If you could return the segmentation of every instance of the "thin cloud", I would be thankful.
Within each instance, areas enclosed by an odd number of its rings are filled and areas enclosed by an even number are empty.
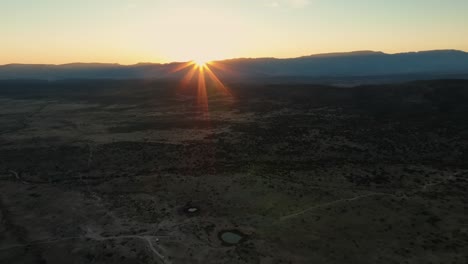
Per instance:
[[[266,5],[273,8],[303,8],[309,5],[310,4],[310,0],[280,0],[272,1],[270,0],[266,2]]]
[[[308,0],[290,0],[288,1],[290,6],[294,8],[303,8],[309,5],[310,1]]]
[[[280,7],[280,3],[276,2],[278,1],[272,1],[274,2],[270,2],[269,1],[268,6],[275,8]]]

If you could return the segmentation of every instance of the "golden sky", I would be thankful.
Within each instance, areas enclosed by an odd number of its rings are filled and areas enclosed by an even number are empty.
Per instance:
[[[80,1],[64,0],[14,0],[0,3],[0,31],[1,35],[0,64],[15,63],[47,63],[58,64],[74,62],[106,62],[128,64],[143,62],[162,62],[198,60],[213,60],[242,57],[294,57],[318,53],[337,52],[359,50],[376,50],[390,53],[436,49],[453,49],[468,50],[468,0],[352,0],[246,0],[226,1],[204,0],[99,0],[84,0]]]

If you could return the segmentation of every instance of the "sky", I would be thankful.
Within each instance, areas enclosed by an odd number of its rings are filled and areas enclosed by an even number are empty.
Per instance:
[[[204,60],[204,61],[244,57],[295,57],[320,53],[372,50],[390,53],[438,49],[456,49],[468,51],[468,0],[223,0],[8,0],[0,0],[0,64],[17,63],[35,63],[58,64],[77,62],[97,62],[131,64],[142,62],[158,62],[163,63],[175,61]]]

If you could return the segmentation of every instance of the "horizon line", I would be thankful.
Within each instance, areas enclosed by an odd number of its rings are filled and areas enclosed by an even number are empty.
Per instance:
[[[309,57],[329,55],[340,55],[355,54],[360,53],[392,55],[405,54],[419,53],[430,52],[457,52],[468,53],[468,50],[454,49],[434,49],[432,50],[421,50],[417,51],[397,52],[393,53],[374,50],[358,50],[339,52],[334,52],[318,53],[293,57],[286,57],[282,58],[278,57],[237,57],[233,58],[219,59],[208,61],[210,63],[214,62],[218,62],[240,60],[270,59],[279,60],[287,60],[304,58]],[[190,60],[186,61],[175,61],[162,63],[154,62],[139,62],[131,64],[126,64],[115,62],[98,62],[94,61],[88,62],[79,61],[75,62],[63,63],[56,64],[52,63],[13,63],[0,64],[0,68],[1,67],[16,65],[24,65],[47,66],[60,66],[77,65],[81,64],[86,65],[97,64],[104,65],[127,66],[135,66],[144,64],[151,65],[166,65],[192,62],[195,60]]]

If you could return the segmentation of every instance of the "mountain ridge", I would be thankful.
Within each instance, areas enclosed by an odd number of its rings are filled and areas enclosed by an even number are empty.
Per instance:
[[[223,71],[216,67],[210,67],[220,78],[231,79],[248,79],[276,77],[291,77],[295,76],[311,78],[328,77],[399,75],[418,74],[468,74],[468,53],[460,50],[445,49],[447,50],[433,50],[390,54],[378,51],[363,50],[359,51],[316,54],[293,58],[241,58],[213,61],[214,65],[219,64],[229,71]],[[174,70],[185,62],[159,63],[141,63],[130,65],[124,65],[116,63],[91,63],[76,62],[64,64],[8,64],[0,66],[0,79],[44,79],[48,80],[71,79],[142,79],[179,78],[184,75],[184,71],[174,72]]]
[[[366,55],[394,55],[434,53],[440,53],[451,52],[459,54],[468,54],[468,51],[459,50],[455,49],[438,49],[436,50],[432,50],[414,51],[394,53],[386,53],[381,51],[367,50],[360,50],[345,52],[340,52],[320,53],[301,56],[285,58],[269,57],[245,57],[231,58],[219,60],[213,60],[213,62],[219,62],[237,60],[261,60],[265,59],[284,60],[288,60],[306,58],[331,57],[336,56],[343,56]],[[99,65],[132,66],[160,65],[166,65],[175,64],[186,63],[186,61],[175,61],[163,63],[151,62],[138,62],[133,64],[129,64],[96,62],[82,62],[78,61],[74,62],[59,64],[35,63],[9,63],[0,65],[0,67],[9,66],[23,66],[27,65],[42,66],[55,66],[78,65]]]

